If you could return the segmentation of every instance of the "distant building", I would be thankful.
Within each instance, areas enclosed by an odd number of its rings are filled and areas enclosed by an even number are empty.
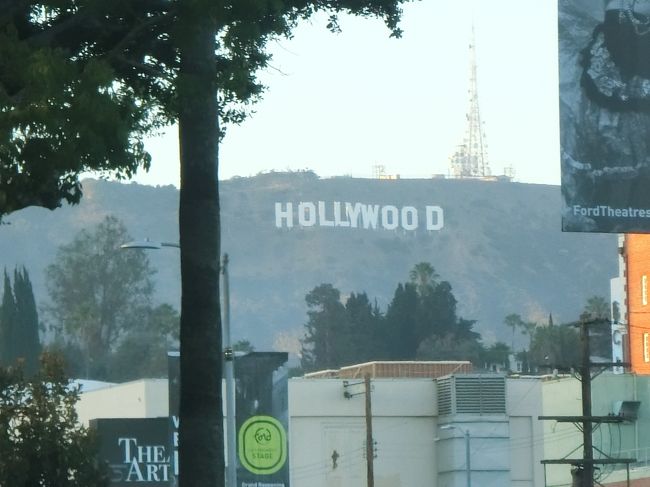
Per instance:
[[[108,384],[90,389],[85,389],[82,385],[80,399],[76,407],[80,422],[87,426],[91,420],[103,418],[145,418],[168,417],[168,381],[164,379],[141,379],[120,384]]]
[[[650,235],[632,234],[627,234],[619,238],[619,277],[612,279],[611,292],[611,298],[613,325],[612,332],[614,361],[620,360],[631,363],[631,370],[638,374],[650,374],[650,322],[647,318],[650,312],[649,282],[650,270]]]

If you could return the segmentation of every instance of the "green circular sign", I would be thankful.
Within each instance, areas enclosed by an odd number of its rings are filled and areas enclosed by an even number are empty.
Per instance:
[[[250,472],[256,474],[273,474],[282,468],[286,462],[287,454],[287,448],[286,433],[281,423],[273,417],[267,416],[253,416],[243,423],[239,431],[239,458],[242,465]]]

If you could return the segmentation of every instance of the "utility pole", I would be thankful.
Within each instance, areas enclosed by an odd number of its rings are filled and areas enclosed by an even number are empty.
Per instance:
[[[590,363],[590,339],[589,326],[600,324],[609,323],[609,320],[599,319],[590,320],[585,316],[581,316],[581,320],[573,325],[580,327],[581,355],[581,360],[579,369],[580,375],[582,398],[582,416],[539,416],[538,420],[553,420],[559,422],[569,422],[579,426],[582,430],[583,435],[583,459],[573,459],[565,458],[549,460],[542,460],[541,464],[561,464],[572,465],[572,487],[594,487],[594,466],[598,464],[602,465],[625,464],[627,469],[627,485],[630,486],[629,469],[630,463],[634,463],[637,459],[629,458],[615,458],[611,457],[594,459],[593,450],[593,424],[620,423],[625,419],[619,416],[592,416],[591,383],[593,379],[591,369],[598,367],[602,370],[615,366],[625,366],[629,368],[629,364],[619,363]]]
[[[374,487],[374,443],[372,425],[372,416],[371,385],[370,374],[365,374],[363,382],[355,382],[351,383],[346,380],[343,383],[344,390],[343,394],[346,399],[350,399],[355,396],[365,394],[365,418],[366,432],[365,451],[367,470],[367,487]],[[364,390],[360,392],[358,386],[364,384]]]
[[[582,411],[583,419],[582,423],[583,441],[583,456],[584,462],[582,466],[582,484],[586,487],[593,487],[593,481],[594,468],[593,459],[593,425],[592,412],[591,389],[590,347],[590,337],[589,330],[586,319],[581,319],[580,324],[581,358],[581,365],[580,369],[581,381],[582,403]]]

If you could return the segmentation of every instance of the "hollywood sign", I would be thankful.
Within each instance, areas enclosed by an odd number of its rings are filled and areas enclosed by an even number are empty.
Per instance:
[[[315,202],[300,202],[296,204],[289,202],[275,202],[275,224],[277,228],[310,227],[318,226],[323,227],[336,227],[359,228],[374,230],[380,229],[387,230],[396,230],[400,228],[406,231],[415,231],[422,225],[427,231],[440,231],[444,225],[444,212],[440,206],[425,206],[423,213],[413,206],[376,205],[359,203],[319,201]]]

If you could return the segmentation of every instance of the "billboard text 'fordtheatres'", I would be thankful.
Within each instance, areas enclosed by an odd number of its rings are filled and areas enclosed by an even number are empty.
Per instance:
[[[650,24],[650,2],[631,0],[559,0],[560,123],[563,213],[562,226],[564,231],[587,232],[648,233],[650,228],[650,36],[647,29]]]

